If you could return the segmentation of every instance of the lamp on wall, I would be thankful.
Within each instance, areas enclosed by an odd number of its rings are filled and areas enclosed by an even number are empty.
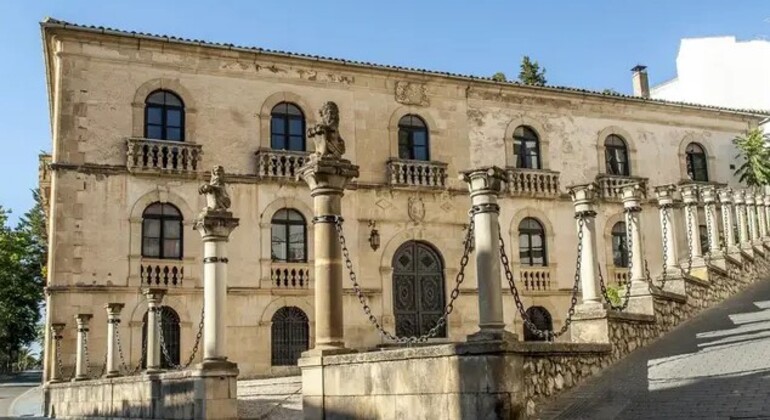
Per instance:
[[[374,252],[379,248],[380,244],[380,236],[378,231],[376,228],[376,222],[373,220],[369,220],[368,225],[371,229],[369,238],[369,242],[371,247]]]

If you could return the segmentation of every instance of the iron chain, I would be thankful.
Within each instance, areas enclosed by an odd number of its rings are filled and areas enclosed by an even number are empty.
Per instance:
[[[372,324],[384,338],[402,344],[424,343],[429,339],[436,336],[447,321],[448,316],[453,312],[455,300],[459,297],[460,291],[459,289],[464,280],[465,274],[465,269],[469,260],[469,256],[472,246],[473,234],[475,227],[474,218],[470,216],[469,225],[464,243],[464,252],[460,262],[460,268],[456,277],[455,286],[450,295],[450,299],[445,307],[442,315],[437,321],[435,325],[425,334],[418,336],[400,337],[384,329],[380,322],[373,314],[366,298],[357,279],[350,256],[350,253],[346,245],[346,240],[343,231],[343,221],[341,217],[335,216],[335,226],[347,270],[348,270],[350,279],[353,285],[354,291],[362,306],[364,312]]]
[[[693,259],[693,242],[692,237],[694,220],[693,219],[692,208],[692,204],[686,205],[687,225],[687,235],[688,253],[688,257],[687,268],[686,272],[682,271],[687,275],[691,274]]]
[[[82,331],[83,333],[83,348],[84,352],[85,364],[86,369],[85,376],[90,376],[91,368],[90,362],[90,358],[88,346],[88,330],[86,329]]]
[[[668,264],[667,260],[668,256],[668,219],[670,210],[670,206],[661,206],[662,213],[662,233],[663,245],[662,249],[663,253],[662,274],[660,283],[658,287],[662,289],[665,285],[668,278]]]
[[[163,333],[162,322],[162,306],[157,308],[156,324],[157,324],[156,328],[158,329],[159,344],[161,351],[169,366],[173,369],[181,369],[184,367],[175,363],[171,357],[165,342],[165,338]]]
[[[60,380],[65,380],[63,372],[63,368],[61,352],[61,342],[62,338],[61,336],[57,336],[55,337],[55,341],[57,360],[57,369]]]
[[[204,327],[204,315],[205,307],[202,307],[201,310],[200,320],[198,330],[196,337],[195,343],[188,359],[182,366],[182,368],[186,368],[191,365],[199,349]]]
[[[627,308],[630,300],[630,293],[632,281],[631,277],[633,272],[633,249],[632,228],[631,223],[633,219],[632,213],[637,210],[632,208],[625,209],[626,221],[626,249],[628,257],[628,263],[629,277],[626,282],[625,287],[625,292],[620,305],[614,304],[608,296],[607,289],[600,266],[598,268],[598,274],[601,293],[609,307],[614,310],[623,311]],[[644,269],[645,269],[649,279],[649,272],[646,268],[646,261]]]

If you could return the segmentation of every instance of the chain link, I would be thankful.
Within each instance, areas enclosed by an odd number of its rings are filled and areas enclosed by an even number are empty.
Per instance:
[[[613,303],[608,294],[606,284],[601,271],[601,266],[598,267],[598,273],[600,289],[605,301],[612,310],[624,311],[627,308],[630,301],[633,267],[633,258],[634,256],[633,249],[632,228],[631,223],[633,219],[632,213],[637,210],[632,208],[628,208],[624,210],[626,217],[626,252],[628,256],[628,263],[629,277],[626,282],[625,287],[625,293],[619,306]],[[646,260],[644,268],[649,279],[649,271],[646,266]]]
[[[55,341],[57,360],[57,370],[59,378],[63,381],[65,380],[63,372],[63,366],[62,357],[61,344],[62,336],[56,336]]]
[[[663,213],[662,216],[662,233],[663,245],[662,249],[663,253],[662,272],[660,284],[657,286],[662,289],[665,285],[668,278],[668,263],[667,259],[669,250],[668,249],[668,219],[671,206],[667,205],[660,206]]]
[[[712,247],[713,241],[712,240],[714,232],[712,222],[712,205],[705,205],[706,220],[707,232],[707,239],[709,250],[707,256],[707,261],[709,261],[713,258],[713,254],[715,251]]]
[[[524,324],[534,335],[547,341],[552,341],[556,338],[564,334],[569,328],[572,322],[578,300],[579,286],[581,278],[581,271],[583,244],[582,244],[584,219],[587,214],[579,213],[578,217],[578,244],[576,266],[572,291],[571,304],[568,310],[568,314],[563,326],[559,331],[547,330],[541,330],[530,318],[526,312],[513,276],[505,249],[505,245],[499,225],[498,226],[498,234],[500,246],[500,257],[508,284],[516,306]]]
[[[90,358],[88,346],[88,329],[84,329],[83,331],[82,329],[83,335],[83,348],[85,361],[85,365],[86,369],[85,376],[90,376],[91,368],[90,362]]]
[[[687,226],[687,233],[688,255],[687,270],[682,272],[687,275],[691,273],[693,261],[693,239],[692,241],[693,225],[694,223],[692,211],[693,204],[686,204]]]
[[[464,244],[464,251],[460,263],[460,268],[456,277],[455,286],[450,294],[450,299],[444,309],[442,316],[438,319],[436,323],[427,333],[420,336],[398,336],[385,330],[377,318],[373,314],[366,298],[357,279],[350,256],[350,253],[346,245],[346,240],[343,231],[343,219],[339,216],[334,216],[334,222],[346,267],[349,272],[350,279],[353,285],[354,291],[361,304],[364,312],[373,326],[378,330],[381,335],[387,339],[400,344],[405,344],[424,343],[429,339],[436,336],[447,321],[448,316],[453,312],[454,308],[453,304],[460,294],[460,287],[464,280],[465,272],[464,272],[469,260],[469,256],[472,246],[473,234],[475,227],[475,222],[471,214]]]
[[[183,366],[183,368],[189,367],[192,363],[199,349],[201,340],[203,334],[204,322],[205,307],[202,305],[199,325],[194,346],[188,359]]]
[[[159,343],[162,354],[169,366],[173,369],[181,369],[185,368],[182,365],[175,363],[171,357],[166,345],[162,325],[162,306],[158,306],[156,310],[157,314],[156,318],[156,322],[158,331]]]

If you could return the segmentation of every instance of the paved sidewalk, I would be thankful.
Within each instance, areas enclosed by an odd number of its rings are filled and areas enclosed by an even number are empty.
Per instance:
[[[541,411],[541,418],[568,419],[770,419],[770,281],[764,281],[680,326],[654,343],[633,353],[613,367],[578,387],[560,396]]]

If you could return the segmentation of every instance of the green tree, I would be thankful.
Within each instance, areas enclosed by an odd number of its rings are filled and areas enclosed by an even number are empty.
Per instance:
[[[735,175],[739,177],[739,181],[744,183],[750,187],[762,186],[770,184],[770,151],[768,148],[768,144],[770,137],[759,128],[755,128],[747,131],[743,136],[737,136],[733,141],[739,152],[736,157],[741,163],[739,167],[735,170]]]
[[[545,77],[546,69],[541,67],[537,61],[532,61],[528,56],[524,56],[521,63],[521,69],[519,75],[519,81],[525,84],[534,85],[544,85],[548,82]]]
[[[34,191],[36,205],[22,217],[17,227],[13,229],[8,226],[8,211],[0,206],[0,358],[3,364],[2,368],[9,370],[17,362],[22,349],[37,338],[44,279],[46,256],[47,258],[45,220],[39,193]]]
[[[502,72],[497,72],[492,76],[492,80],[496,81],[497,82],[506,82],[507,80],[506,75]]]

